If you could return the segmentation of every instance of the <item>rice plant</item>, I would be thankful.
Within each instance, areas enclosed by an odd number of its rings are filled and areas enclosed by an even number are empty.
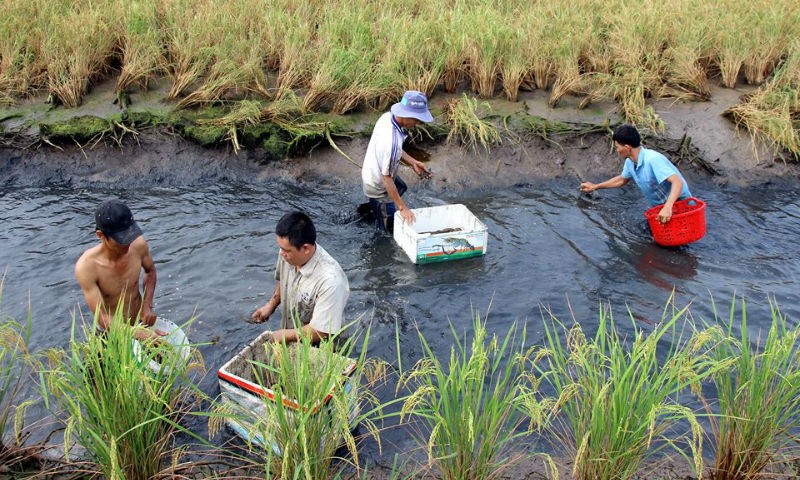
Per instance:
[[[687,339],[678,331],[677,324],[685,321],[686,308],[668,315],[649,333],[637,327],[631,315],[632,329],[631,338],[627,339],[618,333],[610,308],[601,308],[597,331],[593,338],[587,338],[580,324],[567,328],[553,317],[545,323],[547,356],[539,370],[543,383],[556,392],[561,414],[546,427],[557,447],[568,453],[573,463],[572,475],[579,480],[630,479],[639,471],[646,459],[665,449],[674,449],[689,460],[698,476],[702,471],[702,429],[691,409],[678,403],[678,395],[689,387],[697,387],[704,377],[713,373],[711,359],[702,354],[702,348],[712,336],[700,333]],[[688,423],[690,432],[675,431],[680,422]],[[534,401],[529,408],[535,412],[541,409]],[[724,363],[713,368],[724,368]]]
[[[43,26],[46,30],[42,32],[42,55],[47,64],[47,85],[53,103],[60,103],[69,108],[77,107],[89,89],[92,80],[99,78],[108,70],[110,62],[115,54],[116,38],[111,19],[115,13],[114,4],[93,5],[89,2],[80,2],[76,5],[60,2],[53,2],[45,7],[47,11]]]
[[[460,99],[449,102],[445,108],[446,121],[450,126],[450,131],[447,138],[448,141],[457,140],[469,148],[476,150],[480,146],[487,150],[493,144],[501,142],[501,136],[499,130],[481,114],[490,111],[491,107],[485,102],[481,102],[464,94]]]
[[[26,325],[21,325],[0,310],[0,463],[6,472],[24,468],[25,464],[41,449],[39,445],[25,446],[26,435],[22,433],[25,412],[31,401],[19,403],[22,386],[30,380],[29,374],[33,371],[35,360],[27,349],[31,330],[31,318],[29,313]],[[2,304],[3,280],[0,278],[0,307]]]
[[[117,92],[121,92],[132,86],[146,89],[150,80],[157,74],[166,62],[163,53],[163,43],[156,6],[153,2],[144,0],[135,0],[128,5],[126,13],[122,19],[125,25],[119,28],[123,32],[121,40],[121,59],[122,67],[115,88]]]
[[[737,299],[733,298],[727,321],[722,320],[721,339],[712,351],[713,358],[720,362],[732,362],[731,368],[717,370],[712,377],[717,399],[716,405],[705,402],[710,415],[713,438],[716,446],[715,461],[711,473],[712,480],[747,480],[760,478],[765,468],[792,452],[791,458],[796,458],[796,432],[800,422],[800,327],[788,325],[787,320],[773,301],[770,305],[771,323],[768,331],[754,334],[748,322],[746,304],[743,298],[737,309]]]
[[[169,474],[169,470],[176,463],[181,450],[174,450],[172,440],[177,431],[185,431],[178,422],[191,410],[193,403],[204,397],[187,375],[200,364],[186,361],[177,349],[165,342],[147,345],[142,350],[136,347],[134,332],[119,312],[104,335],[95,334],[96,323],[88,326],[85,340],[80,339],[78,323],[74,318],[68,351],[54,350],[48,352],[49,368],[42,373],[47,382],[43,386],[43,394],[56,415],[63,419],[65,426],[65,455],[69,461],[74,445],[80,445],[86,450],[88,458],[107,479],[150,479],[161,473]],[[159,369],[151,369],[151,360],[161,365]]]
[[[223,392],[223,400],[215,406],[209,429],[213,435],[227,421],[247,440],[251,455],[264,469],[266,478],[318,480],[334,477],[342,465],[333,466],[335,459],[359,469],[358,440],[351,430],[358,424],[380,444],[378,421],[386,404],[381,404],[370,389],[385,380],[387,365],[382,361],[366,358],[369,334],[367,330],[360,346],[360,354],[354,358],[356,344],[353,338],[346,341],[331,339],[315,345],[306,337],[293,344],[273,343],[267,338],[264,343],[251,345],[243,375],[259,386],[264,395]],[[344,460],[338,452],[342,447],[351,456]]]
[[[522,374],[520,367],[531,360],[532,351],[526,350],[524,329],[520,332],[513,325],[502,339],[488,333],[485,320],[473,314],[471,345],[452,328],[454,343],[446,363],[437,357],[422,334],[418,333],[424,357],[410,370],[405,372],[398,385],[398,390],[409,386],[411,393],[404,402],[402,410],[403,418],[412,418],[418,422],[417,438],[420,446],[426,449],[429,467],[433,468],[446,480],[471,480],[501,478],[505,470],[525,456],[515,446],[527,432],[523,427],[526,418],[519,409],[520,402],[528,377]],[[530,417],[542,422],[542,409]]]
[[[723,112],[739,125],[746,127],[753,136],[775,146],[776,150],[786,149],[796,160],[800,160],[800,129],[798,119],[800,115],[800,72],[800,41],[794,40],[788,57],[767,84],[743,99],[742,103],[733,106]]]

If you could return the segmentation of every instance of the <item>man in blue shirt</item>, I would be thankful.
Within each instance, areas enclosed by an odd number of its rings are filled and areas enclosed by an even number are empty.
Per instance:
[[[587,182],[581,183],[580,190],[584,192],[590,192],[600,189],[623,187],[630,179],[634,180],[650,204],[654,206],[664,204],[658,215],[658,220],[662,223],[668,222],[672,216],[673,205],[677,200],[687,198],[692,196],[687,183],[676,167],[663,155],[655,151],[642,147],[640,134],[634,126],[625,124],[620,126],[615,130],[612,138],[617,152],[625,161],[621,174],[598,184]]]

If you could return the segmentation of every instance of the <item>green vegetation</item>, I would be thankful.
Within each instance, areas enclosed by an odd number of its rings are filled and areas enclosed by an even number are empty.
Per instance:
[[[712,434],[717,448],[711,479],[716,480],[742,480],[758,478],[767,466],[780,460],[787,451],[796,451],[796,430],[800,423],[800,326],[790,328],[777,306],[771,305],[772,322],[765,339],[759,334],[754,336],[748,330],[746,304],[742,299],[737,321],[736,299],[734,299],[728,320],[718,327],[719,340],[711,355],[719,364],[733,360],[730,368],[717,370],[712,377],[716,390],[716,405],[706,403],[712,422]]]
[[[733,88],[740,78],[765,88],[732,113],[739,123],[797,157],[797,39],[800,35],[800,4],[793,0],[766,2],[675,0],[630,3],[623,0],[556,2],[455,0],[443,3],[430,0],[373,2],[366,0],[209,0],[160,2],[156,0],[7,0],[0,5],[0,103],[10,103],[45,90],[54,104],[76,107],[97,79],[117,77],[116,89],[121,99],[137,89],[147,89],[154,79],[167,78],[170,84],[166,96],[178,108],[242,101],[274,102],[297,93],[303,113],[326,111],[343,113],[362,108],[383,110],[406,89],[415,88],[431,94],[439,87],[451,93],[464,86],[484,98],[502,95],[515,102],[521,89],[548,89],[552,106],[566,95],[582,95],[584,106],[600,98],[617,101],[627,120],[655,130],[662,124],[646,101],[653,98],[708,99],[712,82]]]
[[[23,326],[0,310],[0,463],[6,473],[24,469],[33,454],[38,453],[38,446],[28,447],[24,445],[25,435],[23,431],[25,410],[32,402],[17,403],[21,387],[29,380],[28,375],[35,360],[28,351],[28,344],[31,328],[30,314],[27,323]],[[2,304],[3,280],[0,280],[0,307]]]
[[[254,359],[248,359],[256,383],[265,391],[271,391],[275,397],[248,395],[246,400],[239,393],[234,401],[224,399],[217,403],[210,421],[209,430],[213,435],[222,425],[223,421],[233,421],[246,433],[251,452],[260,464],[267,478],[319,480],[334,477],[336,471],[349,463],[358,470],[359,466],[357,443],[364,437],[355,438],[352,430],[358,424],[381,445],[377,422],[383,418],[382,409],[390,403],[381,404],[370,389],[385,380],[387,365],[382,361],[367,358],[369,330],[360,346],[360,353],[354,361],[356,343],[353,339],[324,341],[315,347],[306,336],[298,342],[290,344],[266,342],[252,347],[258,349]],[[346,460],[339,457],[336,452],[343,446],[352,459]],[[344,464],[331,468],[335,459],[345,460]]]
[[[531,366],[533,350],[526,350],[524,329],[519,340],[516,326],[512,326],[502,339],[488,335],[485,322],[474,313],[471,346],[453,329],[454,344],[447,365],[443,364],[431,348],[422,333],[418,332],[424,355],[411,370],[405,373],[398,386],[398,390],[410,385],[412,391],[403,403],[402,416],[418,419],[421,425],[417,432],[418,441],[427,451],[429,465],[434,467],[446,480],[475,480],[501,478],[504,470],[524,457],[518,442],[527,432],[521,428],[526,418],[518,408],[523,390],[530,392],[535,391],[535,385],[526,384],[529,377],[522,372]],[[548,413],[546,408],[530,411],[533,426],[541,423]]]
[[[463,94],[461,99],[449,103],[445,109],[446,119],[451,128],[447,141],[458,139],[464,145],[475,150],[480,146],[487,150],[492,144],[501,142],[501,136],[499,131],[492,123],[485,119],[490,110],[489,104],[485,103],[479,103],[477,99],[471,98]]]
[[[306,339],[290,346],[264,341],[258,357],[248,359],[246,368],[263,388],[272,390],[277,401],[253,396],[256,408],[241,408],[223,399],[208,414],[194,411],[204,396],[189,377],[200,358],[187,359],[168,344],[143,345],[133,342],[133,330],[118,317],[103,336],[88,332],[84,341],[74,320],[68,351],[48,350],[42,355],[27,351],[31,317],[24,327],[5,316],[0,317],[0,456],[4,468],[31,470],[28,461],[42,446],[26,446],[21,424],[31,401],[16,404],[22,383],[39,377],[46,407],[64,421],[66,467],[75,479],[82,473],[114,479],[147,479],[163,477],[271,478],[290,479],[371,478],[360,466],[358,443],[369,436],[381,447],[380,430],[390,415],[413,432],[427,455],[426,465],[416,465],[413,456],[394,462],[390,478],[409,478],[425,469],[446,479],[502,479],[512,464],[532,454],[520,448],[534,431],[555,444],[577,480],[629,479],[640,473],[647,459],[674,449],[701,476],[704,438],[707,434],[715,444],[715,462],[708,472],[713,480],[759,479],[773,465],[796,458],[796,434],[800,417],[800,326],[793,326],[772,302],[768,332],[754,332],[748,319],[745,303],[734,298],[727,320],[716,318],[702,330],[695,329],[688,308],[676,309],[670,300],[660,323],[642,328],[631,318],[631,326],[615,324],[610,308],[601,308],[592,338],[587,338],[585,325],[567,327],[552,316],[544,322],[544,346],[526,345],[527,332],[513,324],[501,338],[491,334],[478,314],[466,332],[452,331],[454,342],[445,364],[418,330],[422,358],[399,378],[394,398],[379,399],[375,387],[391,378],[387,362],[367,357],[369,330],[362,338],[313,345]],[[208,416],[211,435],[230,419],[244,425],[249,448],[244,456],[215,446],[219,465],[181,460],[190,446],[176,447],[173,441],[178,432],[202,441],[181,424],[187,413]],[[700,399],[712,427],[706,432],[688,403],[690,391]],[[76,461],[76,445],[83,447],[92,468]],[[551,478],[558,478],[558,470],[550,458],[541,454]],[[359,423],[362,435],[356,436],[351,429]]]
[[[548,352],[546,366],[539,368],[542,381],[556,392],[561,415],[547,427],[557,445],[570,454],[573,464],[572,475],[579,480],[631,479],[639,470],[645,459],[666,448],[674,448],[682,455],[691,457],[697,476],[702,474],[702,429],[691,409],[679,403],[679,393],[691,386],[698,387],[705,377],[728,366],[724,358],[714,362],[701,351],[711,336],[701,332],[686,340],[677,331],[677,324],[686,321],[686,308],[666,317],[649,334],[637,327],[632,316],[631,339],[621,336],[614,322],[610,309],[602,308],[595,337],[587,339],[581,326],[576,324],[568,330],[554,318],[545,325]],[[673,428],[681,421],[687,422],[691,431],[682,433]],[[531,409],[536,412],[541,409],[538,401],[533,401]]]
[[[73,320],[72,334],[68,351],[54,350],[47,353],[50,366],[44,373],[43,395],[53,407],[59,407],[65,416],[65,454],[69,461],[73,444],[84,448],[101,473],[108,479],[148,480],[161,473],[169,473],[178,463],[181,450],[175,450],[172,441],[176,432],[186,430],[178,423],[191,409],[194,402],[204,397],[187,375],[200,364],[183,359],[179,351],[167,342],[137,348],[138,342],[134,342],[134,330],[117,314],[105,335],[94,334],[95,325],[87,325],[86,340],[79,339],[77,322]],[[151,368],[151,360],[161,365],[157,371]],[[59,409],[53,411],[60,416]]]

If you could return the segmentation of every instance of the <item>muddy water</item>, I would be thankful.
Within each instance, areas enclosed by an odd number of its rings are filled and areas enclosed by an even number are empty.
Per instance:
[[[725,308],[733,292],[747,296],[752,327],[766,326],[768,296],[773,296],[793,321],[800,317],[800,292],[797,288],[800,256],[796,241],[800,225],[800,193],[795,189],[722,189],[710,185],[692,184],[708,203],[708,234],[702,241],[681,249],[664,249],[653,244],[642,216],[645,204],[635,188],[585,196],[576,192],[577,180],[556,180],[492,191],[462,192],[456,195],[418,188],[408,194],[413,207],[462,202],[489,226],[490,237],[486,257],[415,267],[391,240],[353,217],[354,205],[361,201],[358,186],[327,183],[263,182],[126,190],[3,187],[0,194],[0,266],[6,273],[1,309],[23,320],[30,304],[34,325],[31,342],[34,349],[67,345],[72,316],[87,314],[71,269],[82,251],[95,243],[92,211],[102,200],[116,195],[130,204],[150,244],[159,271],[155,311],[178,323],[197,315],[189,338],[205,345],[200,348],[210,372],[201,385],[208,394],[217,395],[216,369],[264,328],[241,321],[268,298],[274,287],[272,276],[277,252],[272,231],[278,218],[290,208],[309,210],[317,225],[320,243],[339,261],[349,277],[351,293],[346,316],[364,326],[371,323],[371,353],[396,363],[395,328],[399,327],[402,365],[412,365],[421,355],[414,329],[418,327],[439,354],[447,355],[452,344],[448,321],[460,332],[469,327],[471,309],[488,314],[490,331],[502,333],[515,321],[527,321],[531,340],[542,339],[542,306],[566,321],[571,315],[591,331],[601,302],[610,302],[621,321],[629,308],[642,326],[657,321],[673,289],[679,306],[692,302],[694,315],[709,319],[711,294]],[[405,434],[389,432],[388,457],[405,444]]]

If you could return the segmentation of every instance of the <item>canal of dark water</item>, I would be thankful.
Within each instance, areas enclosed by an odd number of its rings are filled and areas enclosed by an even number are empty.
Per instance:
[[[178,323],[197,317],[188,335],[199,347],[209,371],[200,386],[212,397],[218,393],[216,370],[265,328],[276,328],[276,318],[263,326],[243,322],[274,290],[273,272],[277,253],[273,230],[278,218],[291,209],[306,210],[316,223],[319,243],[342,265],[352,289],[345,315],[361,327],[371,325],[370,354],[397,364],[395,332],[399,331],[400,358],[404,366],[412,365],[422,355],[415,326],[443,359],[453,346],[450,323],[460,334],[471,328],[471,311],[487,315],[489,332],[503,334],[516,322],[527,323],[529,343],[542,341],[543,310],[549,309],[564,322],[579,321],[589,333],[594,329],[601,303],[611,304],[620,330],[631,329],[627,310],[643,329],[658,321],[673,290],[677,307],[690,303],[695,319],[712,319],[712,295],[725,318],[733,294],[747,298],[749,324],[755,329],[769,326],[769,299],[773,297],[793,324],[800,314],[798,231],[800,227],[800,192],[795,188],[729,188],[693,183],[693,192],[707,202],[707,236],[697,243],[671,250],[654,245],[643,217],[646,204],[635,187],[586,195],[578,192],[578,179],[561,179],[513,186],[502,190],[477,190],[452,193],[421,189],[409,191],[407,200],[413,208],[462,202],[489,227],[488,249],[485,257],[428,265],[414,266],[395,243],[355,216],[355,206],[362,201],[359,186],[332,182],[267,181],[127,189],[5,186],[0,188],[0,267],[5,273],[1,310],[23,321],[30,310],[33,321],[31,348],[67,347],[73,317],[88,314],[73,274],[74,263],[83,251],[96,243],[92,212],[101,201],[116,196],[129,204],[148,241],[158,270],[155,312]],[[390,450],[403,448],[405,433],[390,433]]]

